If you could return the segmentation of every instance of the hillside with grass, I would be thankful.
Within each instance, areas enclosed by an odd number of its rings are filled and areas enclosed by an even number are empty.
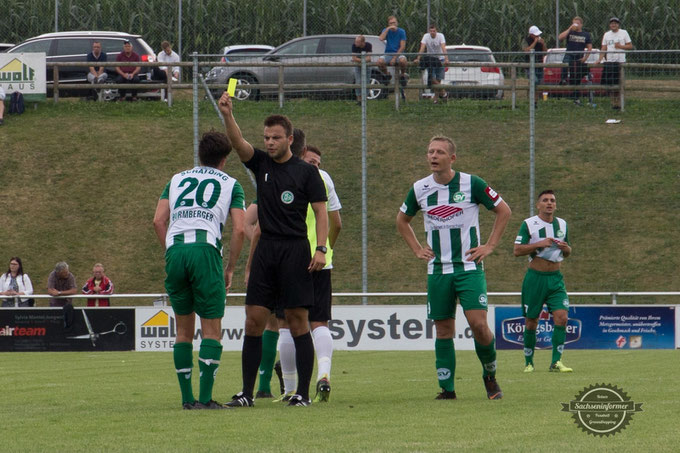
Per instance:
[[[120,103],[89,103],[73,100],[30,106],[22,116],[8,118],[0,130],[0,181],[4,187],[0,213],[0,266],[6,266],[10,256],[20,255],[38,293],[45,293],[47,277],[57,261],[67,260],[80,286],[90,277],[93,263],[103,262],[119,293],[163,292],[164,253],[151,227],[156,201],[172,174],[193,165],[191,100],[186,97],[171,108],[156,102]],[[536,189],[552,188],[557,192],[558,214],[569,222],[573,254],[563,265],[568,291],[664,291],[679,290],[680,189],[680,110],[675,100],[629,101],[625,112],[614,115],[623,122],[610,126],[604,122],[614,114],[609,108],[579,109],[567,101],[542,102],[537,112],[536,143]],[[393,222],[411,183],[429,174],[424,155],[429,137],[439,132],[452,136],[458,144],[457,169],[482,176],[509,204],[514,212],[501,244],[486,261],[489,291],[520,291],[527,259],[512,256],[513,242],[521,221],[529,215],[529,136],[527,107],[512,111],[508,101],[497,103],[463,100],[438,106],[412,101],[396,113],[390,100],[368,104],[368,279],[370,291],[425,291],[425,264],[416,260],[397,233]],[[307,132],[308,142],[323,150],[323,167],[333,176],[342,204],[343,227],[334,256],[334,292],[361,291],[361,135],[360,108],[350,102],[298,100],[286,103],[282,111],[275,102],[244,102],[236,104],[236,116],[246,138],[258,147],[262,142],[262,121],[267,114],[282,112]],[[235,154],[227,162],[227,171],[242,182],[249,201],[256,193]],[[200,131],[223,128],[209,103],[203,101],[200,112]],[[242,256],[232,290],[243,293],[243,270],[246,258]],[[482,237],[488,237],[494,215],[482,211]],[[422,237],[422,219],[419,215],[412,224]],[[605,302],[603,298],[582,301]],[[345,298],[340,303],[357,303]]]

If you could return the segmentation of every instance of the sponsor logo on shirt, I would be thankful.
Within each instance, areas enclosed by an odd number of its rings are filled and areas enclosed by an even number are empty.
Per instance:
[[[463,214],[463,209],[455,206],[449,205],[442,205],[431,209],[427,211],[427,215],[436,220],[443,221],[448,221],[454,217],[459,216]]]
[[[281,201],[285,204],[290,204],[293,202],[294,198],[294,196],[292,192],[288,191],[284,191],[281,195]]]
[[[486,193],[489,198],[495,201],[499,198],[499,194],[490,187],[487,187],[485,190]]]

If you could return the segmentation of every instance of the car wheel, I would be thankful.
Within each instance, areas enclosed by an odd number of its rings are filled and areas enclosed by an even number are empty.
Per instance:
[[[259,100],[259,90],[252,88],[236,88],[234,97],[238,100],[242,101],[250,99],[251,100]],[[237,80],[237,84],[242,85],[249,85],[258,83],[256,79],[252,76],[247,74],[239,74],[234,76]]]
[[[367,86],[367,100],[382,99],[387,98],[387,90],[380,88],[373,88],[377,85],[387,84],[387,82],[383,76],[373,73],[372,72],[369,82],[369,86]]]

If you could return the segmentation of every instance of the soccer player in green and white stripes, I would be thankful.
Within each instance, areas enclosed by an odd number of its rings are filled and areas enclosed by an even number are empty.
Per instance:
[[[436,331],[435,351],[438,380],[442,391],[435,399],[457,399],[454,387],[455,365],[455,352],[453,340],[455,328],[456,300],[460,302],[473,333],[476,351],[483,368],[483,377],[488,399],[501,399],[503,394],[496,380],[496,359],[495,338],[487,323],[487,299],[486,280],[482,260],[491,254],[500,241],[511,214],[509,206],[486,182],[477,176],[455,171],[452,167],[456,160],[456,146],[452,139],[444,136],[435,136],[430,141],[427,152],[427,158],[432,174],[413,184],[397,217],[397,229],[416,256],[428,262],[428,318],[434,320]],[[493,229],[486,243],[482,244],[479,226],[479,204],[496,214]],[[423,212],[427,242],[425,246],[421,245],[409,223],[419,210]]]
[[[522,302],[523,316],[526,318],[524,336],[525,372],[534,372],[533,360],[536,341],[536,332],[539,316],[545,303],[553,316],[554,326],[552,337],[552,362],[549,370],[557,372],[572,372],[571,368],[566,367],[561,361],[566,335],[569,301],[560,269],[562,260],[571,254],[566,221],[553,215],[556,209],[556,199],[553,190],[545,190],[539,194],[536,206],[538,214],[523,221],[515,241],[514,256],[529,256],[529,267],[522,286]]]
[[[209,132],[204,134],[199,144],[200,166],[176,174],[166,186],[158,202],[154,219],[154,229],[161,243],[166,249],[166,275],[165,286],[176,317],[177,333],[173,357],[181,392],[183,409],[224,409],[225,407],[212,399],[212,389],[222,353],[221,335],[222,331],[221,321],[224,316],[226,293],[231,286],[234,269],[243,244],[245,203],[243,190],[238,181],[222,171],[231,148],[228,138],[220,132]],[[203,337],[199,351],[200,389],[198,400],[194,398],[191,381],[193,362],[193,339],[196,313],[200,318]],[[223,271],[221,239],[228,215],[232,220],[232,233],[230,241],[228,264]]]

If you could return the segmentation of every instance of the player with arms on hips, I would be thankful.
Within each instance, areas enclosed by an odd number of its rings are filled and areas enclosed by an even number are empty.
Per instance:
[[[417,258],[428,261],[428,318],[434,320],[436,331],[435,350],[437,374],[441,391],[435,399],[456,399],[454,384],[456,362],[454,344],[456,305],[458,298],[473,333],[476,353],[482,365],[484,382],[488,398],[493,400],[502,398],[503,394],[496,380],[496,359],[495,338],[487,323],[487,295],[486,280],[482,260],[491,254],[499,242],[511,215],[511,210],[505,201],[483,180],[477,176],[455,171],[452,167],[456,160],[456,147],[452,139],[444,136],[435,136],[430,141],[427,152],[427,158],[432,174],[413,184],[397,216],[397,229]],[[485,244],[480,243],[479,204],[496,214],[491,234]],[[427,243],[424,247],[418,240],[410,223],[420,209],[423,213]]]
[[[569,244],[567,225],[566,221],[554,215],[556,208],[556,199],[553,190],[545,190],[539,194],[537,204],[538,215],[525,219],[520,228],[514,247],[514,256],[529,256],[529,267],[522,284],[522,305],[523,315],[526,319],[524,334],[525,372],[534,372],[533,360],[536,341],[536,332],[539,316],[545,303],[553,317],[554,327],[552,338],[552,361],[549,370],[556,372],[573,372],[571,368],[566,367],[561,361],[566,337],[566,328],[568,317],[569,301],[560,269],[562,260],[570,255],[572,250]]]
[[[222,331],[221,321],[224,316],[226,293],[231,286],[234,270],[243,244],[244,234],[244,192],[238,181],[222,171],[232,147],[224,134],[212,131],[204,134],[199,144],[199,158],[201,165],[174,175],[165,188],[158,202],[153,222],[156,234],[166,250],[166,275],[165,286],[176,317],[177,335],[174,347],[174,362],[180,387],[184,409],[224,409],[223,405],[212,400],[212,389],[222,353],[221,335]],[[203,337],[199,351],[200,391],[198,401],[194,398],[191,381],[193,362],[193,341],[196,313],[200,318]],[[223,272],[221,239],[223,230],[230,215],[232,224],[228,263]]]
[[[288,406],[306,406],[310,404],[309,389],[314,363],[314,346],[309,327],[308,310],[314,303],[313,272],[320,271],[326,264],[326,243],[328,232],[327,198],[324,183],[317,169],[292,154],[290,146],[293,141],[293,128],[289,118],[279,115],[269,115],[264,122],[264,142],[266,151],[256,149],[244,139],[233,115],[233,103],[226,91],[219,100],[219,109],[223,115],[226,132],[241,161],[255,174],[257,185],[258,219],[261,235],[253,254],[246,296],[246,318],[242,357],[243,388],[226,405],[233,407],[253,407],[253,391],[262,355],[262,334],[272,311],[282,307],[295,344],[295,358],[298,375],[297,393],[290,398]],[[316,220],[317,243],[313,254],[307,236],[306,213],[310,203]]]

